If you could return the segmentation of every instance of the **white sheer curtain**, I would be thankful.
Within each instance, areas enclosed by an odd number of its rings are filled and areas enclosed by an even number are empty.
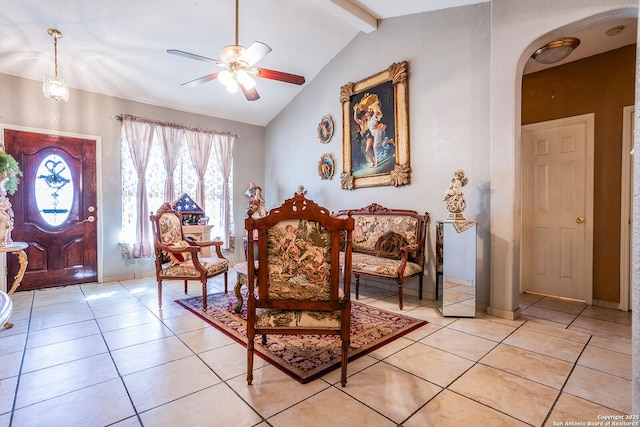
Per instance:
[[[158,126],[156,129],[156,136],[160,143],[163,163],[166,174],[164,192],[164,199],[169,202],[173,202],[176,198],[175,192],[174,173],[178,160],[179,151],[184,133],[183,129],[165,126]]]
[[[150,123],[135,122],[128,119],[123,119],[123,125],[125,137],[138,178],[136,199],[137,203],[136,240],[133,250],[134,256],[139,257],[150,257],[152,253],[151,246],[149,213],[145,180],[145,174],[152,146],[154,129],[154,124]]]
[[[193,166],[196,172],[198,178],[198,182],[196,190],[196,203],[200,206],[202,210],[205,210],[205,186],[204,179],[213,143],[214,134],[207,132],[198,132],[186,129],[185,134],[190,157]]]
[[[224,248],[228,248],[231,240],[231,216],[229,186],[229,181],[232,169],[233,149],[235,141],[235,136],[223,134],[216,134],[213,138],[213,145],[216,159],[223,178],[221,210],[221,222],[223,226],[224,237],[223,235]]]

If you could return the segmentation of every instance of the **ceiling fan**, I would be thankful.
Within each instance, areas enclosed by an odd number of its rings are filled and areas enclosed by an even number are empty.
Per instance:
[[[219,66],[225,69],[182,84],[185,87],[193,87],[217,79],[231,92],[236,93],[239,86],[248,101],[254,101],[260,98],[255,87],[256,83],[253,76],[300,85],[304,84],[306,79],[302,76],[263,68],[249,68],[273,50],[267,45],[256,40],[248,48],[238,45],[238,0],[235,1],[235,44],[224,47],[220,53],[221,61],[176,49],[167,49],[168,53],[202,61]]]

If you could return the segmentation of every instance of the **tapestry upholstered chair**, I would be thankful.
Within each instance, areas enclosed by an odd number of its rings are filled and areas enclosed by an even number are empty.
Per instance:
[[[345,218],[334,218],[328,210],[305,198],[303,194],[297,194],[279,207],[270,210],[269,214],[263,217],[245,219],[245,227],[250,240],[247,249],[248,259],[254,259],[255,250],[260,268],[256,270],[253,262],[248,264],[247,337],[247,380],[250,385],[253,379],[253,359],[255,334],[262,335],[263,346],[267,343],[267,334],[310,334],[339,335],[341,343],[341,385],[346,386],[347,363],[350,335],[351,234],[354,227],[354,220],[349,216]],[[341,272],[340,263],[340,250],[343,246],[346,259],[345,267]],[[256,274],[258,282],[254,285]]]
[[[169,203],[164,203],[155,214],[150,215],[154,237],[154,242],[156,273],[159,306],[162,307],[162,280],[184,280],[184,292],[187,293],[187,281],[192,280],[198,280],[202,283],[203,301],[203,307],[207,309],[207,282],[209,278],[224,274],[225,294],[227,289],[228,260],[224,258],[221,249],[223,242],[219,241],[197,242],[186,239],[182,227],[182,217],[180,213],[174,211]],[[199,256],[201,248],[209,246],[215,247],[217,257],[205,258]]]

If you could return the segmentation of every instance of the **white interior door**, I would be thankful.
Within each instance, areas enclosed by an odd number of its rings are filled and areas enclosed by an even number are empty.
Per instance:
[[[538,293],[582,300],[591,303],[592,271],[593,150],[593,114],[522,126],[523,179],[522,184],[522,290]]]
[[[635,109],[634,106],[628,106],[623,108],[623,130],[622,153],[621,196],[621,226],[620,269],[620,300],[619,309],[626,311],[631,308],[631,280],[632,274],[631,251],[631,237],[633,234],[633,188],[634,166],[633,156],[634,148],[634,130],[635,126],[634,113]]]

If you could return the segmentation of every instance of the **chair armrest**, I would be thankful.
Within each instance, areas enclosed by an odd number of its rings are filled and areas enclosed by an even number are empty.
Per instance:
[[[222,246],[224,242],[220,241],[190,241],[190,244],[194,244],[200,247],[218,246]]]
[[[419,245],[417,244],[412,244],[410,245],[406,245],[401,247],[400,250],[402,251],[413,252],[419,249]]]
[[[221,241],[191,241],[190,244],[194,245],[199,248],[206,247],[211,247],[211,246],[215,247],[217,257],[221,259],[226,259],[223,255],[221,251],[221,247],[224,243]]]
[[[420,247],[416,244],[410,244],[412,245],[407,245],[403,246],[400,248],[401,254],[401,263],[397,270],[400,275],[402,276],[406,267],[408,260],[409,253],[417,251]]]
[[[166,245],[157,241],[154,243],[156,248],[167,251],[167,252],[178,253],[185,252],[196,253],[200,251],[200,248],[197,246],[185,246],[181,247],[173,246]]]

